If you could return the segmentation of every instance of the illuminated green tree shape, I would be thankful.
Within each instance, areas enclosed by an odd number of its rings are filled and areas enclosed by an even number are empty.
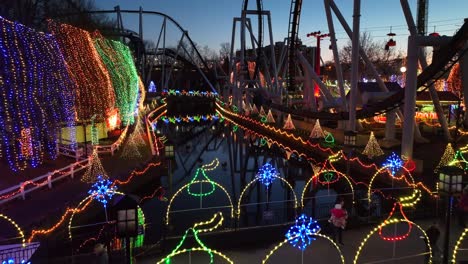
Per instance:
[[[329,147],[333,147],[335,144],[335,139],[331,133],[327,131],[324,131],[325,135],[326,133],[325,140],[325,145]]]

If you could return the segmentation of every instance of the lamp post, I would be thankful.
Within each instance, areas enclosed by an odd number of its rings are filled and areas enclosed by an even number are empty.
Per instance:
[[[174,151],[174,145],[169,141],[167,141],[164,147],[165,153],[165,158],[167,159],[168,163],[168,168],[169,186],[169,192],[172,193],[172,170],[171,166],[172,160],[174,157],[175,156]]]
[[[136,237],[138,234],[138,226],[137,209],[138,211],[137,203],[135,200],[127,195],[125,195],[114,207],[116,213],[117,235],[118,237],[125,238],[126,250],[126,263],[129,264],[131,263],[131,252],[130,237]]]
[[[448,254],[449,247],[450,229],[451,216],[453,195],[461,192],[462,190],[463,177],[464,171],[458,167],[450,166],[443,166],[438,171],[439,175],[438,188],[440,192],[447,195],[447,200],[445,226],[445,233],[443,253],[443,263],[447,264],[449,263]]]

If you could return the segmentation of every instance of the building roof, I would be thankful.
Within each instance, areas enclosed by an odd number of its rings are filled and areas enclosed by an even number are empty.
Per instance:
[[[459,100],[460,102],[460,98],[453,93],[449,91],[437,91],[438,96],[440,101],[443,102],[449,102],[458,103]],[[417,94],[417,96],[416,100],[421,102],[424,101],[432,102],[432,100],[429,92],[427,90],[426,92],[422,92]]]

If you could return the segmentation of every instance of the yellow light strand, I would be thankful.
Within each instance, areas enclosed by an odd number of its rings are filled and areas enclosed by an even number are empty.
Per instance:
[[[6,220],[14,226],[18,232],[18,233],[21,238],[22,246],[25,247],[26,247],[25,238],[24,233],[17,223],[9,217],[5,215],[0,213],[0,218],[2,218]]]
[[[459,238],[458,238],[456,243],[454,247],[451,263],[455,264],[458,262],[456,261],[458,250],[461,244],[464,239],[464,238],[468,232],[468,228],[465,228]]]
[[[162,264],[166,263],[166,260],[178,255],[189,252],[200,251],[211,253],[217,255],[227,261],[228,263],[233,264],[235,263],[229,258],[225,255],[215,250],[211,249],[207,249],[199,247],[197,247],[195,248],[185,249],[179,250],[170,254],[164,258],[157,262],[157,264]]]

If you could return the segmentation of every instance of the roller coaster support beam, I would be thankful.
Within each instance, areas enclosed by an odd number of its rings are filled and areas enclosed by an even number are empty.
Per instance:
[[[416,36],[409,36],[408,40],[407,59],[407,66],[405,91],[404,114],[405,114],[403,126],[403,131],[401,148],[401,156],[412,160],[413,152],[415,118],[414,120],[416,103],[417,79],[418,57],[418,48],[416,40]]]
[[[446,119],[436,90],[434,85],[430,85],[429,90],[439,121],[444,132],[445,139],[448,141],[451,141],[451,137],[448,128],[448,124]],[[406,20],[410,33],[410,35],[414,36],[418,35],[416,26],[412,16],[411,10],[407,0],[400,0],[400,1]],[[419,61],[423,70],[428,66],[424,52],[422,48],[418,48],[418,53]]]
[[[348,130],[352,131],[356,131],[356,107],[358,92],[358,82],[359,58],[359,51],[360,43],[359,45],[360,23],[360,10],[361,0],[354,0],[353,23],[352,51],[351,79],[351,85],[349,111],[349,117]]]
[[[336,72],[337,76],[338,85],[342,102],[342,107],[344,110],[348,109],[347,106],[346,94],[345,93],[344,86],[343,73],[339,57],[338,49],[336,41],[336,36],[330,6],[329,2],[331,1],[329,0],[324,0],[325,9],[326,13],[329,31],[332,48],[335,65]]]
[[[389,92],[389,90],[388,90],[372,62],[371,62],[362,48],[361,46],[359,51],[362,59],[363,59],[367,67],[368,66],[371,70],[373,75],[380,89],[384,92]],[[343,27],[349,37],[352,38],[352,32],[344,17],[334,2],[335,1],[328,0],[331,8],[334,12],[337,18]],[[418,126],[415,125],[414,131],[415,133],[415,137],[416,139],[424,141],[423,137],[422,137]],[[401,120],[402,119],[404,118],[403,115],[400,110],[396,111]]]
[[[468,107],[468,53],[465,53],[461,59],[460,62],[460,67],[462,82],[463,92],[465,96],[464,97],[464,104],[465,108],[464,123],[465,128],[467,128],[468,126],[468,115],[467,111]],[[465,46],[465,49],[468,49],[468,41]]]

